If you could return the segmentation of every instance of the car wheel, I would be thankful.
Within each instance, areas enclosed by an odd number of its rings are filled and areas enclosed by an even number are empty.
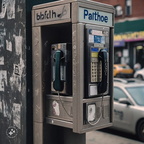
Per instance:
[[[137,132],[137,136],[139,139],[140,140],[144,142],[144,120],[142,120],[138,123],[136,131]]]
[[[143,80],[143,79],[142,75],[137,75],[137,77],[135,78],[142,80]]]

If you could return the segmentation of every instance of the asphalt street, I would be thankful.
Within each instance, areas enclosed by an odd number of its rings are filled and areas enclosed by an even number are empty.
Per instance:
[[[99,130],[101,131],[96,131],[88,132],[86,135],[86,144],[144,144],[144,142],[142,142],[138,141],[136,137],[133,135],[125,133],[120,132],[113,130]]]

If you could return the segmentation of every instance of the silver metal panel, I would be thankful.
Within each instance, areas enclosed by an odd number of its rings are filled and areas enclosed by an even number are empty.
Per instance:
[[[37,5],[33,7],[33,10],[36,9],[44,8],[50,6],[54,6],[62,4],[71,3],[76,3],[74,2],[79,3],[84,3],[86,5],[90,4],[95,6],[96,4],[99,8],[100,6],[104,8],[109,8],[110,9],[113,7],[111,5],[100,3],[95,1],[85,0],[58,0],[60,1],[56,1],[54,2],[48,3]]]
[[[73,131],[75,132],[80,130],[81,128],[82,130],[83,118],[83,102],[82,102],[84,94],[84,75],[84,41],[84,25],[82,24],[75,24],[72,26],[72,30],[73,48],[73,115],[74,113],[73,120]]]
[[[35,122],[43,122],[43,103],[42,86],[42,56],[41,39],[41,28],[39,27],[33,27],[32,32],[33,41],[32,39],[33,49],[33,60],[32,58],[33,66],[33,116],[34,114],[33,119]]]
[[[72,75],[73,83],[73,121],[74,125],[73,126],[73,130],[74,128],[76,132],[78,125],[76,122],[78,118],[77,112],[78,110],[77,105],[79,101],[78,100],[76,101],[77,94],[79,97],[79,95],[78,91],[77,86],[80,86],[78,85],[77,68],[78,68],[77,63],[77,52],[78,54],[77,50],[77,46],[76,42],[77,38],[77,28],[75,23],[73,26],[72,24],[72,64],[73,68],[72,66],[73,71]]]
[[[61,126],[69,128],[73,128],[73,123],[68,121],[65,121],[57,119],[51,118],[46,118],[46,122],[50,124],[55,125]]]
[[[76,3],[72,3],[71,9],[72,13],[71,11],[72,15],[71,17],[72,19],[72,23],[76,23],[78,19],[78,3],[74,2]]]
[[[93,103],[91,104],[95,103],[96,105],[96,116],[98,121],[94,122],[97,124],[93,125],[92,125],[88,123],[89,124],[84,124],[83,127],[80,132],[81,133],[91,130],[94,130],[102,128],[111,126],[112,125],[111,116],[111,109],[110,105],[111,101],[111,96],[105,96],[102,98],[103,97],[94,98],[93,100],[91,99],[84,99],[83,103],[84,102],[85,104],[89,104]]]
[[[43,26],[47,25],[58,24],[71,22],[71,18],[67,19],[66,19],[59,21],[53,21],[45,22],[34,24],[34,26]]]
[[[91,127],[83,128],[81,132],[79,133],[85,133],[91,131],[102,129],[107,127],[111,127],[112,125],[112,123],[108,123],[107,121],[105,125],[103,122],[103,124],[96,128],[97,127]]]
[[[110,13],[114,13],[115,10],[113,6],[102,3],[101,3],[94,1],[89,1],[89,3],[85,2],[86,3],[79,3],[79,7],[89,8],[90,9],[97,10]]]
[[[58,95],[54,96],[54,95],[52,96],[48,95],[50,96],[47,96],[46,103],[46,107],[45,109],[46,113],[46,117],[57,119],[65,121],[71,121],[72,123],[73,119],[73,114],[72,101],[72,97],[60,96],[56,96]]]
[[[94,1],[80,0],[65,0],[63,1],[59,1],[48,3],[43,4],[39,5],[33,7],[33,15],[35,15],[33,18],[33,24],[36,26],[45,25],[56,24],[60,23],[71,22],[71,16],[72,18],[72,23],[78,23],[79,21],[79,7],[96,10],[99,11],[106,12],[110,14],[114,14],[114,8],[110,5],[99,3]],[[41,12],[42,17],[50,14],[48,10],[55,7],[58,7],[59,13],[61,10],[61,14],[64,14],[63,7],[64,6],[70,5],[71,4],[73,5],[68,8],[70,9],[67,9],[67,14],[63,17],[67,16],[66,19],[61,19],[57,18],[52,20],[52,19],[45,19],[38,21],[40,20],[36,20],[36,16],[36,12]],[[72,14],[69,18],[69,15],[71,11]],[[115,23],[111,24],[114,25],[114,24]],[[59,9],[60,6],[60,11]]]
[[[44,8],[35,10],[33,14],[34,14],[34,24],[36,25],[42,23],[48,23],[54,21],[52,22],[56,21],[60,21],[59,22],[63,20],[70,20],[70,3],[68,4],[62,5],[51,7]]]
[[[34,26],[34,9],[32,12],[32,26]]]
[[[43,135],[44,137],[43,132],[43,123],[39,123],[35,122],[33,124],[33,133],[34,131],[33,140],[34,142],[32,143],[37,144],[43,144]]]
[[[79,24],[73,24],[73,131],[76,132],[81,133],[92,130],[99,129],[105,127],[111,126],[112,124],[112,120],[111,118],[113,109],[112,106],[112,102],[113,100],[111,90],[110,92],[110,96],[104,96],[103,99],[104,99],[102,102],[102,97],[95,98],[89,99],[85,99],[83,98],[84,94],[84,71],[83,72],[84,68],[84,27],[85,25],[81,23],[77,23]],[[95,104],[100,106],[98,107],[102,109],[101,112],[102,116],[99,121],[99,122],[94,125],[86,124],[84,124],[84,116],[83,114],[85,113],[83,104],[87,104],[88,103],[97,103]],[[100,105],[103,103],[103,106]]]
[[[57,6],[57,5],[66,4],[76,0],[59,0],[59,1],[54,1],[54,2],[44,3],[44,4],[35,5],[35,6],[33,6],[33,10],[35,10],[35,9],[41,9],[42,8],[50,7],[50,6]],[[77,1],[77,0],[76,1]]]

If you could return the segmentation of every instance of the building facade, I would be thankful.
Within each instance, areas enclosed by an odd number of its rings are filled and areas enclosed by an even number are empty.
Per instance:
[[[113,5],[115,8],[115,27],[114,46],[114,52],[115,50],[114,58],[114,62],[117,63],[126,63],[130,65],[132,69],[134,66],[134,64],[139,63],[141,64],[141,67],[144,67],[144,62],[143,64],[144,58],[144,11],[143,9],[144,1],[142,0],[100,0],[95,0],[95,1]]]

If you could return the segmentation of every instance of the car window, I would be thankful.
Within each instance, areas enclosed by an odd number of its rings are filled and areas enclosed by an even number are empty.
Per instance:
[[[131,68],[127,65],[122,65],[124,66],[118,66],[121,68],[125,69],[129,69]]]
[[[141,86],[137,87],[127,87],[126,89],[132,97],[137,104],[141,106],[144,106],[144,86]]]
[[[127,98],[127,96],[122,89],[118,88],[119,87],[114,87],[114,100],[117,101],[121,98]]]

